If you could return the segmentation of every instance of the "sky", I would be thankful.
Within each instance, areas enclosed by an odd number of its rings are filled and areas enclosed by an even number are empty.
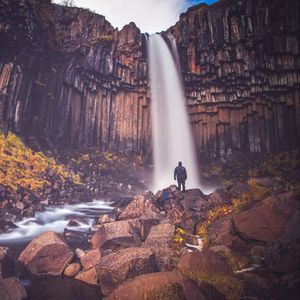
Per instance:
[[[125,25],[133,21],[140,29],[143,32],[153,33],[165,30],[176,23],[181,13],[186,11],[188,7],[204,2],[209,4],[218,1],[216,0],[73,0],[73,6],[88,8],[93,11],[101,15],[104,15],[109,22],[120,30]],[[60,4],[63,0],[54,0],[53,2]]]

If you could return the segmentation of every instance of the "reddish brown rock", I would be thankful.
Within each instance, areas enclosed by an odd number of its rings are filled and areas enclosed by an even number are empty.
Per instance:
[[[208,200],[208,202],[215,206],[222,206],[230,203],[230,196],[229,192],[224,189],[217,189],[216,191],[209,195]]]
[[[140,196],[135,196],[128,206],[126,206],[118,216],[117,219],[120,220],[124,220],[137,218],[154,219],[160,219],[161,217],[159,211],[148,195],[148,198],[145,194]]]
[[[96,233],[92,236],[91,240],[92,248],[95,249],[103,248],[104,249],[111,248],[115,248],[137,246],[141,245],[141,241],[139,235],[138,220],[125,220],[123,221],[118,221],[107,223],[102,225]]]
[[[205,250],[201,252],[196,252],[186,253],[182,255],[177,264],[177,268],[184,273],[193,273],[198,274],[200,273],[218,275],[234,275],[231,269],[225,262],[221,260],[219,256],[212,251],[208,250]]]
[[[225,216],[214,221],[208,228],[208,234],[211,244],[216,245],[224,245],[230,247],[232,246],[236,238],[234,235],[234,231],[231,217]]]
[[[80,258],[81,265],[82,265],[85,270],[87,270],[93,267],[99,263],[101,259],[101,253],[99,249],[96,249],[86,252],[86,254]]]
[[[136,248],[132,248],[124,249],[112,254],[106,256],[102,258],[100,262],[95,268],[96,268],[98,284],[100,285],[102,293],[107,296],[120,284],[126,280],[142,274],[156,272],[156,267],[153,254],[151,250],[142,248]]]
[[[285,230],[285,227],[293,213],[299,207],[298,198],[300,193],[292,192],[284,193],[277,196],[272,196],[268,197],[249,210],[245,211],[234,217],[234,225],[237,230],[244,238],[268,242],[274,241],[282,236]]]
[[[179,272],[161,272],[157,273],[149,274],[139,276],[135,278],[131,281],[125,283],[119,286],[108,298],[108,300],[149,299],[155,299],[178,300],[184,299],[189,300],[207,300],[207,299],[199,288],[189,279],[184,276]]]
[[[73,258],[74,254],[73,252],[62,239],[58,234],[54,232],[49,231],[43,233],[32,240],[30,243],[20,255],[18,261],[30,272],[35,275],[61,275],[65,268]]]
[[[75,278],[76,279],[84,282],[91,285],[97,285],[97,274],[96,269],[97,268],[93,267],[91,269],[80,272]]]
[[[167,223],[168,224],[161,224],[154,226],[152,226],[149,234],[143,246],[143,247],[152,249],[155,255],[156,262],[160,270],[168,269],[168,265],[170,260],[170,258],[173,254],[173,245],[175,226]]]
[[[18,300],[27,299],[27,294],[26,290],[23,286],[18,278],[14,277],[9,277],[11,278],[0,279],[0,292],[1,300]]]
[[[73,263],[69,265],[68,265],[64,271],[64,273],[63,274],[68,277],[75,277],[80,271],[81,267],[79,263]]]
[[[12,259],[11,256],[10,249],[6,247],[0,247],[0,279],[12,276],[14,268],[14,264]]]

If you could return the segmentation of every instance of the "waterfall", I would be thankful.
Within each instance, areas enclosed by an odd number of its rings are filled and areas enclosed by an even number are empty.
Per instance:
[[[186,168],[188,177],[186,183],[186,188],[193,188],[200,187],[200,183],[195,148],[192,136],[185,104],[186,103],[182,84],[180,68],[175,40],[170,40],[172,52],[163,38],[158,34],[154,34],[149,37],[148,43],[149,61],[149,68],[151,95],[151,110],[152,122],[153,144],[154,176],[152,188],[153,191],[167,187],[175,182],[173,179],[173,171],[180,160]]]

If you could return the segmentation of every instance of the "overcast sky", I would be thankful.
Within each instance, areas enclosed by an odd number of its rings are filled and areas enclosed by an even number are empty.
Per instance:
[[[186,11],[188,7],[202,2],[211,3],[218,1],[216,0],[73,0],[74,6],[88,8],[97,13],[105,16],[108,21],[115,27],[121,28],[125,25],[133,21],[139,27],[141,31],[150,33],[159,32],[167,29],[171,26],[175,24],[182,12]],[[63,0],[54,0],[55,3],[61,3]]]

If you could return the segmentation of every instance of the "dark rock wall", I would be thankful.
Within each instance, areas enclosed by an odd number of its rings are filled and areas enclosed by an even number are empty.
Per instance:
[[[46,1],[19,0],[15,1],[7,0],[0,3],[1,16],[0,33],[1,48],[0,53],[0,87],[1,93],[0,112],[1,128],[12,130],[28,138],[36,138],[49,147],[72,147],[83,148],[94,145],[98,146],[101,150],[112,150],[124,152],[147,153],[150,140],[147,77],[146,50],[143,36],[133,23],[126,26],[120,31],[115,30],[105,18],[83,9],[69,8],[53,5]]]
[[[181,16],[177,24],[168,30],[177,40],[181,63],[187,94],[190,115],[198,150],[213,155],[225,155],[235,149],[249,150],[253,152],[275,152],[298,147],[300,139],[300,109],[299,88],[300,84],[299,27],[299,1],[295,0],[228,0],[216,4],[212,6],[200,5],[191,9]]]
[[[0,0],[0,129],[14,131],[29,139],[36,139],[48,147],[84,148],[95,145],[102,150],[112,150],[147,155],[151,154],[150,92],[148,86],[146,39],[132,22],[121,30],[114,29],[103,17],[86,10],[54,5],[48,0]],[[187,96],[189,114],[198,151],[214,156],[225,155],[235,149],[248,150],[255,152],[274,152],[297,147],[299,143],[300,124],[299,83],[300,79],[299,34],[299,0],[243,0],[228,0],[211,6],[201,5],[188,10],[167,33],[173,34],[177,40]]]

